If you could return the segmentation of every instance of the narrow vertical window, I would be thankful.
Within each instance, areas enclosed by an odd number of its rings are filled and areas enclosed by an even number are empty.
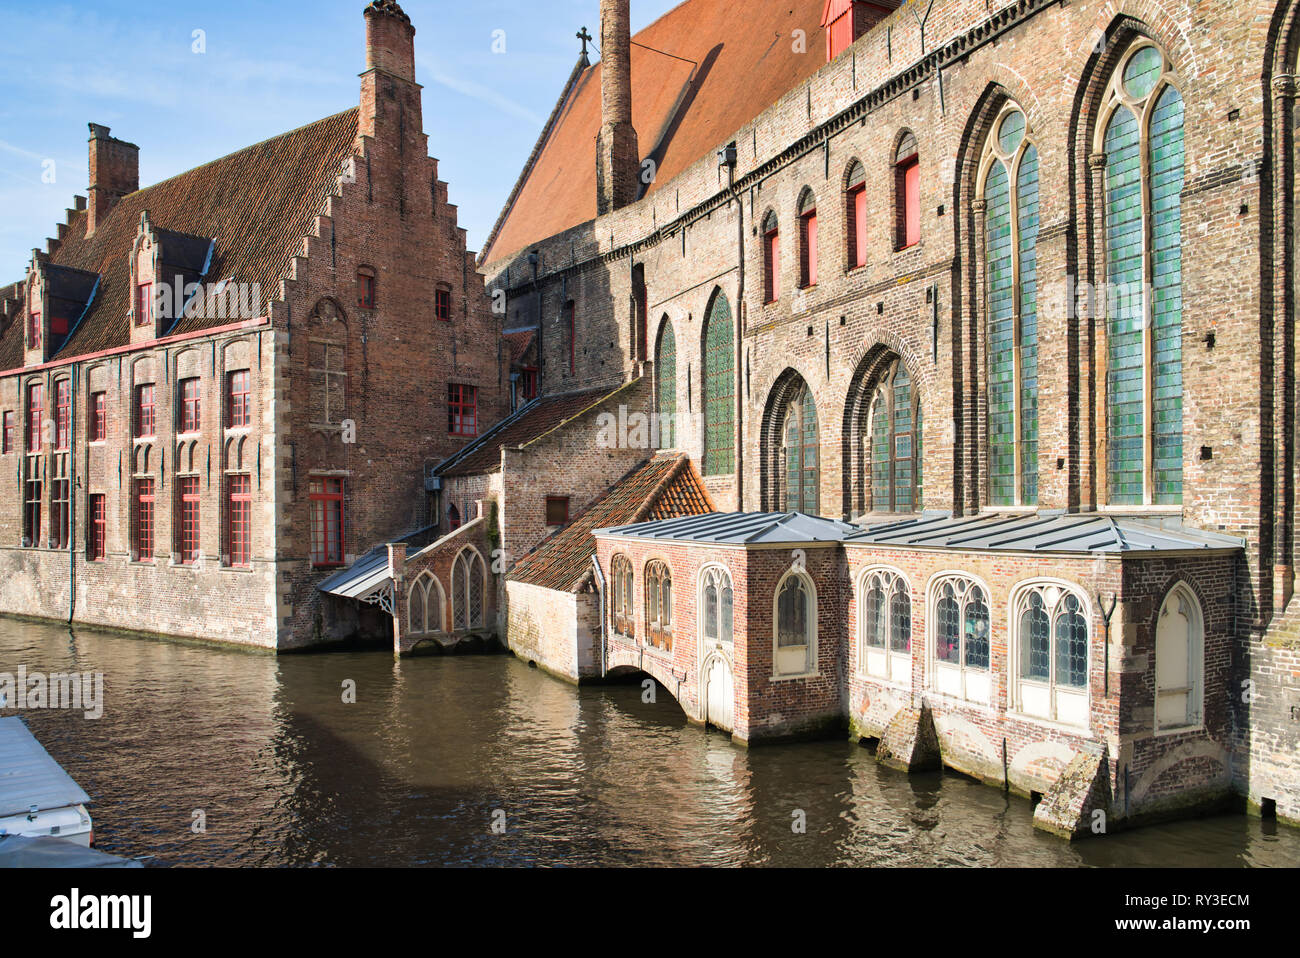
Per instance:
[[[133,549],[135,561],[143,562],[152,560],[154,552],[154,515],[155,487],[153,478],[138,478],[134,480],[135,502],[135,515]]]
[[[870,409],[871,510],[875,512],[911,513],[922,507],[920,469],[921,449],[920,406],[909,373],[900,361],[895,361],[882,376]]]
[[[136,288],[135,309],[135,325],[139,327],[148,326],[153,320],[153,283],[139,283]]]
[[[1200,726],[1203,714],[1204,656],[1204,622],[1199,603],[1190,588],[1180,583],[1166,597],[1157,620],[1155,655],[1155,728],[1159,731]]]
[[[726,571],[718,567],[711,567],[705,571],[703,578],[702,599],[702,611],[703,635],[706,640],[729,644],[733,642],[733,590],[730,576]]]
[[[107,433],[106,393],[102,392],[94,392],[90,398],[90,413],[89,417],[91,442],[102,442],[107,440]]]
[[[641,262],[633,267],[632,276],[633,336],[635,357],[639,360],[648,359],[648,293],[645,277],[645,266]]]
[[[862,632],[858,666],[865,673],[898,682],[911,682],[911,599],[907,581],[893,571],[881,569],[866,572],[860,590]]]
[[[460,512],[455,503],[450,503],[447,511],[448,521],[448,526],[450,531],[454,531],[460,527],[462,523]]]
[[[201,422],[200,415],[200,380],[196,378],[181,379],[178,385],[178,389],[180,401],[179,420],[179,433],[199,432]]]
[[[1010,691],[1013,707],[1025,714],[1076,725],[1088,724],[1089,632],[1085,602],[1069,588],[1046,582],[1018,589],[1013,595],[1013,626],[1017,634],[1013,638],[1020,651],[1011,657],[1013,682]]]
[[[816,607],[811,581],[798,573],[789,573],[777,587],[775,624],[774,675],[803,675],[814,671],[816,661],[815,638]]]
[[[483,559],[477,552],[467,549],[459,554],[453,564],[452,574],[453,606],[453,623],[456,630],[476,629],[483,627],[486,590],[486,577]]]
[[[39,547],[40,541],[43,485],[40,456],[26,456],[23,466],[24,511],[23,516],[23,546],[28,547]]]
[[[3,412],[3,421],[2,432],[0,432],[0,453],[9,454],[13,452],[14,448],[14,416],[12,411],[8,410]]]
[[[180,564],[192,564],[198,559],[200,539],[200,479],[196,476],[184,476],[177,479],[177,496],[178,508],[177,512],[178,552]]]
[[[312,539],[311,548],[311,560],[314,567],[327,567],[340,565],[344,560],[344,489],[342,478],[317,478],[310,481],[311,526]]]
[[[846,215],[846,235],[848,255],[847,259],[849,271],[866,265],[866,255],[867,251],[866,232],[867,210],[866,206],[865,169],[860,162],[855,161],[848,175],[845,207]]]
[[[614,557],[612,564],[612,606],[614,631],[625,638],[633,638],[635,634],[634,619],[633,584],[633,573],[631,564],[626,556],[620,555]]]
[[[101,494],[94,494],[89,497],[89,520],[87,529],[88,533],[87,556],[89,560],[96,561],[103,560],[106,556],[106,497]]]
[[[573,300],[569,300],[564,305],[562,311],[562,322],[568,374],[572,376],[576,374],[576,307]]]
[[[227,564],[236,567],[246,567],[251,564],[251,478],[248,474],[228,476],[226,480],[227,485],[225,554]]]
[[[804,382],[789,400],[784,425],[784,439],[782,454],[785,466],[785,511],[802,512],[811,515],[819,515],[819,440],[816,407],[812,392]]]
[[[454,436],[471,437],[478,435],[477,420],[477,388],[474,386],[452,383],[448,387],[449,433]]]
[[[376,280],[374,271],[368,267],[361,267],[357,273],[357,304],[360,309],[374,309],[376,305]]]
[[[663,316],[655,360],[659,448],[664,449],[674,448],[676,439],[675,430],[677,391],[676,353],[675,336],[671,322]]]
[[[346,418],[347,388],[346,353],[344,345],[320,341],[310,341],[309,346],[309,377],[311,392],[313,422],[336,425],[341,423]]]
[[[227,428],[240,428],[250,426],[252,420],[250,374],[250,370],[240,370],[227,373]]]
[[[154,385],[150,384],[136,386],[135,395],[135,429],[134,434],[136,438],[146,438],[155,436],[155,412]]]
[[[38,349],[41,345],[42,321],[42,314],[37,310],[32,310],[29,314],[28,332],[27,349]]]
[[[42,450],[42,422],[44,411],[44,400],[43,383],[33,383],[28,386],[27,397],[28,401],[27,406],[28,411],[26,448],[29,453],[36,453]]]
[[[734,347],[732,318],[728,300],[719,290],[715,295],[707,317],[704,335],[704,380],[703,384],[705,415],[704,475],[722,475],[734,472],[734,398]]]
[[[1038,154],[1027,136],[1024,113],[1008,106],[996,121],[983,157],[985,214],[985,293],[987,313],[989,501],[997,507],[1036,503],[1038,470],[1036,251],[1038,228]]]
[[[818,240],[816,199],[810,190],[806,190],[800,203],[799,218],[800,263],[800,285],[803,289],[817,284]]]
[[[960,576],[947,576],[935,581],[931,588],[933,615],[934,666],[931,681],[937,691],[986,704],[990,701],[991,689],[990,671],[991,625],[988,595],[982,586],[970,579]]]
[[[915,245],[920,239],[919,157],[917,141],[911,133],[906,133],[898,146],[895,159],[895,196],[896,248],[900,250]]]
[[[71,483],[67,475],[67,457],[63,456],[53,464],[57,471],[51,481],[51,500],[50,547],[58,549],[64,549],[70,547]]]
[[[451,319],[451,289],[441,286],[435,290],[435,318],[440,321],[449,322]]]
[[[538,387],[538,370],[534,367],[524,367],[520,373],[520,386],[522,398],[526,401],[530,401],[537,398],[539,390]]]
[[[645,595],[647,639],[652,647],[665,651],[671,652],[673,647],[673,607],[671,574],[668,568],[663,562],[655,560],[647,564],[645,574]]]
[[[778,299],[780,291],[779,271],[780,267],[778,222],[775,212],[769,212],[763,222],[763,258],[765,303],[773,303]]]
[[[70,447],[71,417],[71,404],[70,379],[61,379],[55,383],[55,440],[54,449],[59,450],[66,450]]]
[[[1176,505],[1182,502],[1182,338],[1181,193],[1184,182],[1184,105],[1168,63],[1158,48],[1145,43],[1132,52],[1112,80],[1100,144],[1105,156],[1105,191],[1107,294],[1107,501],[1113,505]]]

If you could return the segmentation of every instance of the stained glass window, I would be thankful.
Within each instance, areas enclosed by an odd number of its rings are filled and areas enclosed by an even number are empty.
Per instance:
[[[819,511],[818,429],[816,409],[812,391],[802,384],[789,402],[785,420],[783,454],[786,469],[785,496],[786,511],[797,511],[816,516]]]
[[[958,576],[950,576],[935,585],[937,591],[935,641],[935,657],[938,662],[980,671],[988,671],[990,659],[990,619],[987,595],[982,587],[971,580]]]
[[[1019,679],[1068,691],[1086,690],[1088,684],[1089,630],[1083,602],[1077,595],[1061,586],[1045,583],[1021,592],[1016,607],[1018,611]],[[1051,711],[1042,714],[1052,718]]]
[[[704,475],[722,475],[734,472],[734,355],[732,318],[728,299],[719,291],[715,296],[707,318],[704,339],[704,380],[705,430]]]
[[[870,444],[872,511],[908,513],[921,508],[921,489],[920,474],[921,454],[920,409],[909,374],[901,362],[896,361],[882,377],[871,406]]]
[[[676,414],[676,390],[677,390],[675,337],[671,323],[664,316],[656,354],[657,411],[659,416],[659,448],[666,449],[674,447],[675,441],[674,429]]]

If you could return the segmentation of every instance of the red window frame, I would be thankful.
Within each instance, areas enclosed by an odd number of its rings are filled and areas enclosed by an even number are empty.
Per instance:
[[[42,447],[41,423],[43,415],[43,383],[29,383],[28,390],[28,415],[26,448],[29,453],[39,453]]]
[[[325,477],[310,480],[311,524],[311,562],[314,567],[321,568],[343,565],[344,557],[344,528],[345,506],[343,479]]]
[[[550,526],[564,525],[569,522],[570,497],[554,496],[546,496],[545,501],[545,525]]]
[[[438,320],[450,322],[451,318],[451,291],[446,289],[439,288],[435,290],[435,316]]]
[[[96,561],[103,560],[106,556],[106,497],[102,494],[92,494],[89,498],[89,516],[88,545],[87,556],[89,560]]]
[[[156,426],[155,388],[153,384],[144,384],[136,387],[135,394],[135,429],[134,434],[136,438],[149,438],[155,436]]]
[[[42,315],[40,311],[32,310],[29,315],[28,340],[28,348],[33,349],[40,348],[41,344],[42,320]]]
[[[200,540],[200,513],[201,507],[200,482],[198,476],[184,476],[177,479],[177,522],[179,563],[185,565],[193,564],[199,558]]]
[[[136,288],[135,311],[135,326],[140,327],[147,326],[152,318],[152,283],[139,283]]]
[[[376,295],[376,279],[373,273],[363,270],[357,272],[357,304],[359,308],[368,309],[375,309]]]
[[[866,265],[866,221],[867,217],[866,202],[866,187],[863,183],[850,190],[848,207],[850,220],[848,234],[851,240],[850,261],[850,268],[855,269]]]
[[[136,478],[134,482],[135,504],[135,514],[133,526],[133,548],[135,561],[140,562],[152,561],[154,553],[154,524],[155,482],[153,478]]]
[[[249,370],[240,370],[227,373],[227,428],[239,428],[251,425],[251,376]]]
[[[248,567],[251,563],[251,477],[245,474],[227,476],[226,531],[226,564],[235,567]]]
[[[106,440],[107,427],[106,412],[106,394],[102,392],[96,392],[91,395],[89,423],[91,428],[90,437],[90,442],[101,442]]]
[[[779,228],[773,227],[764,234],[763,248],[764,252],[764,287],[765,303],[770,304],[776,302],[780,294],[779,281]]]
[[[906,249],[917,244],[920,239],[919,157],[916,153],[896,164],[897,209],[899,216],[898,250]]]
[[[24,493],[24,538],[28,547],[39,548],[40,539],[43,485],[39,475],[39,462],[33,459],[28,459],[25,464]]]
[[[70,543],[70,481],[65,478],[52,480],[51,523],[51,536],[54,548],[61,549],[67,549]]]
[[[12,410],[5,410],[3,414],[2,428],[0,428],[0,454],[10,454],[13,450],[14,417]]]
[[[818,239],[817,212],[815,208],[803,214],[800,218],[801,246],[801,284],[804,289],[817,284],[818,259]]]
[[[462,524],[460,513],[455,504],[450,503],[447,510],[449,531],[454,531],[459,528]]]
[[[854,4],[851,3],[847,11],[827,25],[827,54],[828,62],[832,61],[848,48],[854,41]]]
[[[55,384],[55,442],[54,449],[59,450],[67,450],[70,446],[71,405],[70,380],[66,379],[59,379]]]
[[[521,370],[520,383],[520,388],[523,399],[528,400],[536,398],[538,394],[538,369],[535,367],[526,367]]]
[[[192,377],[181,380],[178,384],[178,393],[180,400],[180,410],[179,433],[185,433],[198,432],[201,427],[201,391],[199,378]]]
[[[448,419],[449,435],[465,437],[477,437],[477,386],[452,383],[448,385]]]

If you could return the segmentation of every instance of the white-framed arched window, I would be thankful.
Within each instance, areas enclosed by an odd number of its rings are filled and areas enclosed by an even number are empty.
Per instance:
[[[1204,675],[1204,618],[1197,597],[1185,583],[1179,583],[1170,591],[1162,605],[1156,627],[1155,670],[1155,731],[1164,732],[1199,727],[1203,721]]]
[[[866,569],[859,582],[859,670],[867,674],[896,682],[911,684],[911,628],[912,612],[909,583],[902,574],[891,568]]]
[[[430,573],[426,571],[418,576],[411,586],[408,594],[407,617],[409,631],[413,634],[445,631],[445,600],[441,583]]]
[[[1037,240],[1039,225],[1039,159],[1024,113],[1014,103],[1007,103],[994,121],[981,159],[979,196],[985,202],[985,248],[984,289],[986,316],[987,402],[989,501],[992,506],[1030,505],[1037,502],[1038,397]]]
[[[1093,150],[1104,160],[1104,259],[1106,274],[1106,501],[1110,506],[1177,505],[1182,503],[1183,436],[1181,196],[1185,180],[1184,105],[1171,62],[1159,48],[1143,37],[1126,53],[1112,77],[1103,103]]]
[[[618,554],[613,557],[611,565],[612,571],[611,612],[614,632],[632,640],[635,635],[635,607],[633,597],[634,576],[631,563],[626,555]]]
[[[729,571],[719,566],[710,566],[703,569],[700,575],[699,618],[702,646],[724,645],[729,647],[733,641],[734,624],[733,619],[733,588]]]
[[[774,594],[773,677],[792,677],[814,674],[817,668],[817,598],[814,583],[805,571],[790,570],[779,582]]]
[[[484,620],[484,606],[486,595],[486,572],[483,557],[475,550],[466,548],[458,554],[453,564],[452,577],[452,600],[454,629],[459,630],[482,628]]]
[[[931,685],[937,692],[988,705],[991,699],[990,654],[991,623],[989,608],[989,591],[984,584],[970,576],[958,573],[940,573],[931,580],[929,592],[930,626],[932,658]]]
[[[1019,585],[1012,593],[1011,612],[1011,706],[1014,710],[1033,717],[1086,727],[1089,720],[1089,689],[1091,608],[1087,597],[1068,583],[1054,581],[1038,581]]]

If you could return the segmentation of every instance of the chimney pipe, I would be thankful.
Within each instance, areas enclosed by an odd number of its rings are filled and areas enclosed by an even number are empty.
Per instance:
[[[602,123],[597,144],[598,215],[604,215],[638,199],[639,152],[637,135],[632,123],[632,101],[630,63],[630,0],[601,0]]]
[[[139,189],[139,146],[111,137],[109,127],[90,122],[89,159],[89,192],[86,236],[93,236],[100,223],[106,218],[110,210],[122,197]]]
[[[364,10],[366,25],[366,71],[379,70],[409,81],[415,81],[414,46],[413,40],[415,31],[409,17],[395,0],[374,0]]]

